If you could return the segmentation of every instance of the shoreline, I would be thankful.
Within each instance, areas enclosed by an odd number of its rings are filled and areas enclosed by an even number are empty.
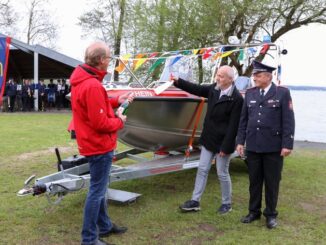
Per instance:
[[[294,143],[294,151],[302,149],[319,150],[326,150],[326,143],[320,142],[305,141],[295,140]]]

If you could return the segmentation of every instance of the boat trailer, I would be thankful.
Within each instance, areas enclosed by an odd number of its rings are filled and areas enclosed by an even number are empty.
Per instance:
[[[89,167],[86,157],[75,155],[61,161],[61,158],[57,148],[56,153],[58,160],[58,172],[36,179],[34,184],[31,187],[31,182],[36,178],[34,174],[26,180],[24,184],[24,188],[18,191],[17,195],[20,196],[33,195],[33,196],[45,194],[48,200],[52,204],[58,204],[66,194],[84,189],[89,187],[90,181]],[[167,153],[166,155],[156,155],[151,159],[145,157],[140,155],[143,151],[136,149],[130,149],[114,155],[114,163],[122,159],[132,159],[138,163],[126,166],[120,166],[113,164],[109,176],[109,183],[120,181],[142,178],[166,173],[170,173],[194,168],[198,168],[200,152],[199,149],[193,151],[187,156],[182,152],[175,151]],[[130,203],[135,201],[142,194],[108,188],[106,195],[108,200],[124,203]]]

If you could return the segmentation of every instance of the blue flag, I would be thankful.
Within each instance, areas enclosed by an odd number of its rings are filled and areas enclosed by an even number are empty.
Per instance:
[[[8,62],[9,54],[9,49],[10,41],[11,41],[10,37],[0,37],[0,106],[2,103],[2,97],[4,90],[6,79],[7,66]]]

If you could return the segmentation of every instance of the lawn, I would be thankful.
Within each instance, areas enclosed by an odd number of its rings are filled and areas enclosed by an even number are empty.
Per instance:
[[[110,204],[109,212],[113,222],[129,227],[128,232],[121,236],[113,236],[105,240],[117,244],[243,244],[326,244],[326,149],[324,150],[304,150],[296,151],[285,161],[279,199],[279,226],[273,230],[266,229],[264,218],[249,225],[239,223],[241,216],[247,214],[248,196],[248,177],[245,164],[239,158],[231,162],[231,176],[233,183],[233,211],[227,215],[221,216],[216,213],[220,200],[220,190],[215,171],[215,166],[211,169],[206,190],[202,199],[200,212],[183,214],[179,212],[178,206],[191,196],[196,170],[190,170],[140,179],[113,183],[110,187],[144,194],[138,201],[130,205]],[[75,141],[70,140],[66,129],[70,119],[70,113],[56,113],[6,114],[1,113],[0,118],[0,150],[0,244],[80,244],[80,235],[83,207],[86,194],[86,190],[67,195],[59,205],[50,205],[45,197],[16,197],[17,191],[23,187],[23,183],[32,173],[40,177],[56,171],[56,159],[53,148],[60,147],[63,158],[77,153]],[[126,148],[122,144],[119,149]]]

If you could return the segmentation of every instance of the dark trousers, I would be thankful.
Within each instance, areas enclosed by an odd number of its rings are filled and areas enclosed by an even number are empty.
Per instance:
[[[13,112],[14,110],[15,103],[16,97],[15,95],[13,96],[8,97],[10,98],[9,101],[10,101],[9,105],[10,109],[10,112]]]
[[[27,96],[23,96],[22,99],[22,103],[23,111],[27,111],[29,107],[29,98]]]
[[[249,208],[249,212],[255,214],[261,214],[262,193],[263,185],[264,183],[265,187],[265,199],[266,207],[263,213],[265,217],[276,217],[278,213],[277,213],[276,209],[278,198],[279,189],[279,185],[281,178],[281,174],[283,166],[283,158],[280,154],[280,152],[270,153],[258,153],[247,151],[247,158],[250,184],[249,189],[250,195]]]
[[[38,107],[39,111],[45,111],[46,103],[46,96],[44,95],[39,95],[38,98]]]

